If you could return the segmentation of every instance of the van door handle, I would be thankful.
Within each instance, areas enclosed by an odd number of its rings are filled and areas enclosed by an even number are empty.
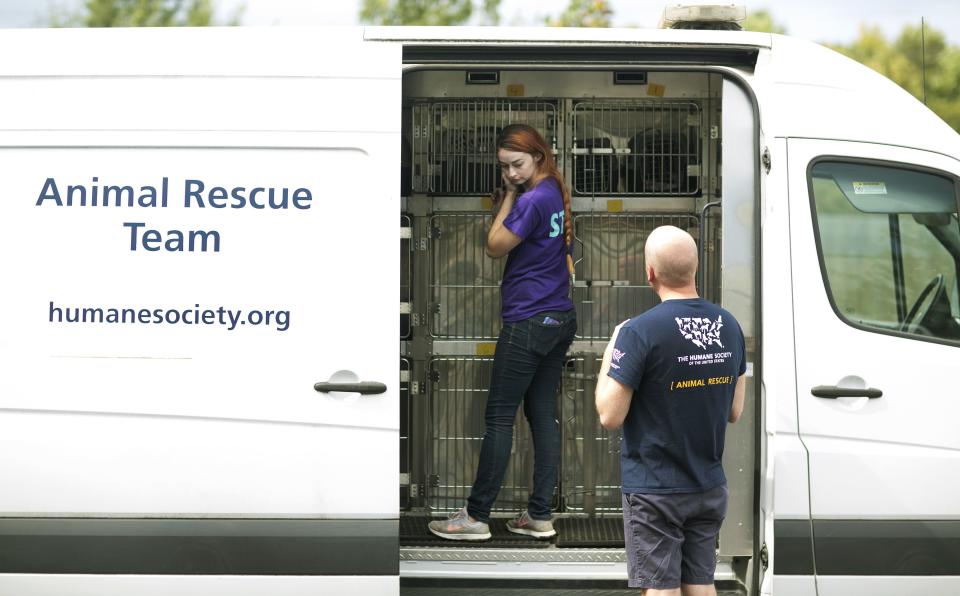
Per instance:
[[[323,393],[333,392],[356,393],[363,395],[381,394],[387,392],[385,383],[373,382],[340,383],[338,382],[319,382],[314,385],[315,391]]]
[[[867,397],[871,399],[879,398],[883,395],[881,390],[874,388],[846,388],[835,386],[829,386],[821,385],[811,389],[812,395],[822,398],[834,399],[844,397]]]

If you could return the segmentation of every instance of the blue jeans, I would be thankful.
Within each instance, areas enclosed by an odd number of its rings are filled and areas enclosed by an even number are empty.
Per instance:
[[[525,416],[531,428],[534,445],[534,481],[528,504],[528,513],[535,519],[550,519],[552,498],[557,481],[560,453],[560,431],[556,413],[556,399],[566,352],[573,340],[577,327],[575,311],[565,312],[552,311],[540,313],[526,320],[515,322],[504,322],[497,344],[485,414],[485,430],[476,477],[467,506],[468,515],[485,523],[489,520],[490,510],[498,495],[509,460],[517,408],[523,400]]]

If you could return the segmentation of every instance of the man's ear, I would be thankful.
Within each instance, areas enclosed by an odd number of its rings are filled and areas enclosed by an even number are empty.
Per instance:
[[[647,281],[650,283],[651,287],[656,279],[654,270],[652,266],[648,264],[646,267],[646,271]]]

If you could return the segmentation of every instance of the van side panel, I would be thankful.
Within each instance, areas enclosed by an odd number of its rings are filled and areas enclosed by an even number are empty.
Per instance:
[[[0,43],[25,58],[0,69],[0,86],[7,108],[0,117],[0,158],[6,169],[0,188],[0,275],[7,289],[0,302],[0,475],[7,480],[0,499],[0,593],[97,593],[318,593],[384,594],[397,592],[398,391],[395,337],[399,279],[395,256],[400,111],[369,110],[369,100],[400,105],[400,47],[362,42],[362,29],[327,32],[170,30],[14,32]],[[238,575],[259,577],[241,585]]]

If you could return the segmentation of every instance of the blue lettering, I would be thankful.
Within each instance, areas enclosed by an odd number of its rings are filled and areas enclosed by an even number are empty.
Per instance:
[[[200,207],[203,208],[204,206],[201,194],[204,188],[204,184],[198,180],[185,180],[185,194],[184,196],[185,208],[189,208],[190,206],[191,197],[195,199]]]
[[[255,198],[258,193],[264,192],[264,188],[258,187],[251,190],[249,198],[249,203],[253,208],[258,209],[264,209],[265,205],[261,203],[257,203]]]
[[[47,178],[35,205],[40,207],[44,200],[51,199],[55,201],[58,206],[63,206],[61,198],[55,182],[54,178]]]
[[[309,202],[313,199],[310,190],[305,188],[299,188],[294,192],[293,199],[293,204],[296,209],[309,209],[310,207]],[[300,203],[302,199],[303,204]]]
[[[165,240],[160,231],[152,229],[144,229],[139,235],[137,231],[146,226],[144,222],[127,222],[122,225],[131,229],[130,246],[130,251],[137,251],[139,246],[148,251],[153,252],[164,250],[171,252],[220,252],[220,234],[216,231],[191,230],[187,232],[185,244],[185,233],[178,230],[167,230]]]
[[[226,189],[222,187],[213,187],[209,192],[207,198],[211,207],[216,208],[224,208],[227,206],[226,201],[228,194]]]
[[[232,190],[231,195],[235,201],[232,207],[235,208],[241,208],[245,207],[246,203],[246,197],[242,194],[246,191],[245,187],[237,187]]]

